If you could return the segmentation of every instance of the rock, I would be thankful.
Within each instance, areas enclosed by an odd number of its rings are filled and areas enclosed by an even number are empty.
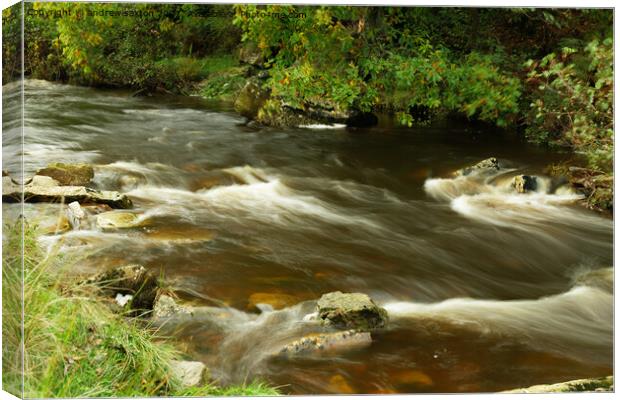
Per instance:
[[[109,206],[105,204],[96,204],[94,205],[86,205],[81,207],[87,214],[91,215],[95,215],[106,212],[113,211],[113,209]]]
[[[63,186],[84,186],[89,184],[94,177],[94,170],[92,166],[87,164],[74,164],[54,163],[48,165],[46,168],[40,169],[36,172],[36,175],[47,176],[52,178],[59,182]]]
[[[261,68],[264,66],[265,58],[262,53],[261,49],[253,42],[246,42],[239,50],[239,58],[240,62],[246,64],[254,66]]]
[[[388,320],[387,311],[383,308],[377,306],[371,298],[365,294],[359,293],[343,293],[338,291],[323,295],[317,303],[318,318],[326,324],[341,327],[367,330],[384,327]]]
[[[87,284],[93,284],[99,287],[103,295],[114,299],[118,294],[125,295],[132,295],[130,307],[137,314],[152,310],[159,287],[157,278],[145,268],[140,265],[129,265],[115,268],[114,268],[96,275],[84,281]]]
[[[121,175],[118,180],[118,184],[123,190],[134,189],[140,185],[146,183],[146,179],[144,176],[136,175]]]
[[[274,309],[278,310],[283,308],[297,304],[299,302],[298,298],[290,295],[279,293],[254,293],[249,297],[248,304],[248,310],[259,310],[263,309],[258,305],[264,304],[268,304]]]
[[[39,231],[43,234],[58,234],[66,232],[70,230],[71,226],[70,221],[63,215],[59,216],[54,216],[44,217],[42,220],[38,221],[38,227]]]
[[[483,160],[472,166],[466,167],[455,171],[454,176],[466,176],[470,174],[475,171],[478,172],[492,172],[499,171],[500,167],[498,161],[495,157],[493,157]]]
[[[172,360],[170,364],[172,376],[178,380],[183,387],[194,387],[203,385],[205,383],[208,370],[205,364],[198,361],[180,361]]]
[[[608,376],[606,377],[582,379],[553,384],[541,385],[537,385],[526,388],[523,388],[506,391],[503,393],[551,393],[574,392],[613,391],[613,376]]]
[[[401,385],[431,386],[434,384],[432,378],[421,370],[405,370],[397,372],[391,374],[391,381],[396,384]]]
[[[160,294],[157,298],[154,304],[152,316],[157,319],[162,318],[170,318],[177,315],[182,314],[191,314],[192,312],[191,308],[179,305],[171,296]]]
[[[234,103],[234,107],[237,112],[248,119],[254,119],[269,97],[269,90],[263,89],[260,85],[257,80],[250,79],[244,86],[239,93]]]
[[[204,228],[199,227],[173,226],[162,226],[164,227],[148,228],[143,233],[151,239],[152,239],[164,242],[176,243],[176,244],[205,242],[213,240],[216,236],[214,232]]]
[[[338,374],[331,377],[328,385],[327,389],[330,393],[337,394],[355,394],[356,392],[349,383],[343,376]]]
[[[613,279],[613,268],[610,267],[606,268],[602,268],[590,271],[575,278],[575,284],[593,287],[612,293],[614,284]]]
[[[52,187],[60,186],[60,183],[56,180],[52,178],[47,176],[35,175],[24,184],[27,186],[33,186],[49,188]]]
[[[532,191],[536,191],[537,187],[537,179],[535,176],[523,175],[518,175],[513,178],[512,185],[518,193],[524,193]]]
[[[105,212],[97,215],[96,220],[97,226],[102,229],[122,229],[138,227],[140,225],[138,217],[136,214],[128,212],[122,212],[112,211],[110,212]]]
[[[82,220],[85,216],[85,212],[81,208],[79,202],[73,202],[68,204],[67,211],[67,216],[71,225],[73,229],[79,229]]]
[[[106,204],[114,208],[128,208],[132,207],[131,201],[126,195],[113,191],[100,191],[80,186],[60,186],[57,181],[49,177],[36,175],[31,179],[29,183],[23,186],[23,193],[25,202],[52,202],[57,203],[61,202],[70,203],[76,201],[80,203],[85,203]],[[22,187],[12,182],[11,177],[3,177],[3,202],[20,202],[22,198]]]
[[[340,351],[365,347],[372,343],[372,339],[370,333],[366,332],[359,332],[352,329],[347,331],[323,334],[304,337],[286,345],[278,352],[278,355],[287,357],[312,354],[317,352],[330,351]]]

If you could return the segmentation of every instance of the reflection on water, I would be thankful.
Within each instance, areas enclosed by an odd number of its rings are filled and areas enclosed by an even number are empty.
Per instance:
[[[612,221],[574,205],[577,194],[542,179],[537,192],[517,195],[510,186],[511,177],[524,171],[535,174],[562,156],[530,146],[502,133],[463,126],[429,127],[415,130],[380,127],[369,129],[250,129],[229,109],[206,104],[195,98],[132,98],[126,93],[28,81],[26,86],[25,175],[52,161],[95,163],[95,187],[128,192],[143,225],[128,230],[100,231],[92,221],[77,230],[41,238],[44,246],[60,242],[66,251],[88,255],[81,272],[127,263],[139,263],[163,273],[184,299],[210,308],[196,321],[167,326],[194,358],[207,361],[214,376],[225,384],[260,376],[292,393],[371,393],[491,391],[612,373],[612,294],[600,280],[611,282],[612,246]],[[387,308],[392,321],[387,329],[374,333],[371,346],[339,353],[284,359],[273,355],[281,345],[323,329],[304,319],[322,293],[336,290],[366,292]],[[492,176],[451,177],[450,172],[491,155],[498,157],[503,170]],[[4,168],[17,172],[19,146],[17,134],[4,136]],[[251,296],[280,298],[284,309],[260,314],[252,304]],[[57,207],[39,204],[26,206],[28,215],[55,215]],[[590,271],[597,271],[599,280],[585,279]],[[15,122],[5,118],[5,127]]]

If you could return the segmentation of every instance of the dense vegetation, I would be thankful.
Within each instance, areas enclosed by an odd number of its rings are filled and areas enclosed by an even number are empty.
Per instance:
[[[256,118],[265,124],[287,123],[277,117],[289,110],[305,113],[320,111],[318,115],[347,116],[357,112],[392,113],[400,123],[410,125],[455,116],[520,130],[530,140],[545,145],[567,147],[585,155],[589,168],[606,173],[612,170],[613,146],[613,53],[612,10],[377,7],[329,6],[129,4],[27,3],[25,13],[25,75],[32,77],[92,85],[130,87],[143,94],[164,91],[183,93],[199,91],[204,97],[233,99],[252,75],[266,94]],[[19,52],[9,39],[4,41],[4,82],[16,77]],[[19,19],[14,9],[3,13],[5,38],[19,35]]]
[[[144,326],[141,321],[114,313],[92,294],[95,290],[87,285],[68,282],[64,275],[66,270],[74,267],[72,262],[56,252],[46,256],[39,248],[36,239],[36,227],[26,224],[23,237],[20,221],[14,226],[5,226],[3,250],[3,384],[5,390],[28,397],[118,397],[262,395],[277,395],[277,391],[257,382],[245,386],[223,388],[208,384],[201,387],[183,388],[170,372],[170,361],[181,357],[176,350]],[[26,317],[22,336],[21,323],[22,242],[24,255],[23,286],[24,312]],[[20,343],[23,339],[24,350],[23,383]]]

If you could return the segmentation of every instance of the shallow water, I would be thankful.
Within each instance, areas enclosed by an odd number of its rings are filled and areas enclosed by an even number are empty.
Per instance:
[[[506,133],[464,125],[403,129],[386,124],[370,129],[250,129],[229,107],[186,97],[132,98],[127,92],[97,90],[37,81],[26,81],[25,176],[50,162],[89,162],[96,165],[95,187],[128,192],[144,226],[127,231],[99,231],[93,223],[64,234],[42,237],[42,245],[61,244],[66,251],[86,256],[81,273],[126,263],[140,263],[164,276],[186,301],[216,308],[217,322],[210,316],[166,328],[192,357],[208,363],[214,377],[224,384],[260,377],[290,393],[389,393],[494,391],[612,373],[612,293],[599,280],[582,278],[597,270],[605,282],[611,281],[613,221],[573,204],[580,196],[543,179],[537,193],[515,194],[510,187],[510,178],[518,173],[541,173],[544,166],[565,156],[528,145]],[[283,344],[323,329],[303,318],[314,311],[314,300],[333,290],[365,292],[388,310],[391,321],[387,329],[372,334],[373,342],[368,348],[288,359],[272,356]],[[10,115],[18,109],[9,101],[5,102],[3,168],[18,176],[19,128]],[[494,176],[451,177],[451,171],[491,156],[497,156],[503,169]],[[279,297],[286,309],[262,313],[251,304],[251,298]],[[38,204],[25,207],[29,215],[58,212],[52,206]],[[6,215],[16,212],[16,206],[4,206]]]

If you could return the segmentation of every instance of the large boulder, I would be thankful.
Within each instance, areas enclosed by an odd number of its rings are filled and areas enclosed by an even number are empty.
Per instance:
[[[58,181],[50,177],[35,175],[28,183],[22,186],[14,183],[9,176],[2,177],[3,189],[2,198],[4,202],[21,202],[23,193],[24,202],[36,202],[71,203],[75,201],[82,203],[106,204],[113,208],[132,208],[132,201],[125,195],[115,191],[102,191],[96,190],[82,186],[60,186]]]
[[[466,176],[471,174],[474,172],[482,173],[495,172],[500,170],[500,166],[498,160],[494,157],[490,157],[475,164],[471,166],[465,167],[454,172],[454,176]]]
[[[76,164],[52,163],[46,167],[38,170],[36,175],[44,176],[48,176],[58,181],[61,186],[84,186],[89,184],[94,177],[94,170],[92,166],[87,164]]]
[[[116,298],[119,294],[123,296],[130,295],[131,297],[129,307],[135,314],[139,315],[152,310],[159,290],[159,285],[157,277],[141,265],[127,265],[108,270],[98,274],[84,281],[84,283],[98,286],[102,294],[107,297]]]
[[[269,97],[269,90],[263,89],[256,79],[251,79],[246,83],[237,96],[234,105],[236,111],[243,116],[249,119],[254,119]]]
[[[343,328],[365,330],[369,330],[384,327],[388,320],[388,315],[386,310],[378,306],[368,295],[360,293],[343,293],[338,291],[323,295],[317,303],[317,310],[319,319],[325,324]]]
[[[338,332],[307,336],[286,345],[281,348],[277,355],[287,357],[307,355],[312,355],[318,352],[330,351],[344,351],[352,349],[356,349],[366,347],[372,343],[372,339],[369,332],[359,332],[355,330],[350,330],[342,332]]]
[[[170,364],[172,376],[178,380],[182,387],[194,387],[203,385],[206,381],[208,370],[204,363],[197,361],[180,361],[172,360]]]
[[[512,185],[518,193],[526,193],[532,191],[536,191],[537,187],[537,180],[536,176],[522,175],[518,175],[513,178]]]
[[[613,376],[606,376],[608,377],[596,378],[592,378],[575,380],[559,383],[543,385],[537,385],[526,388],[523,388],[506,391],[503,393],[552,393],[575,392],[613,392]]]

